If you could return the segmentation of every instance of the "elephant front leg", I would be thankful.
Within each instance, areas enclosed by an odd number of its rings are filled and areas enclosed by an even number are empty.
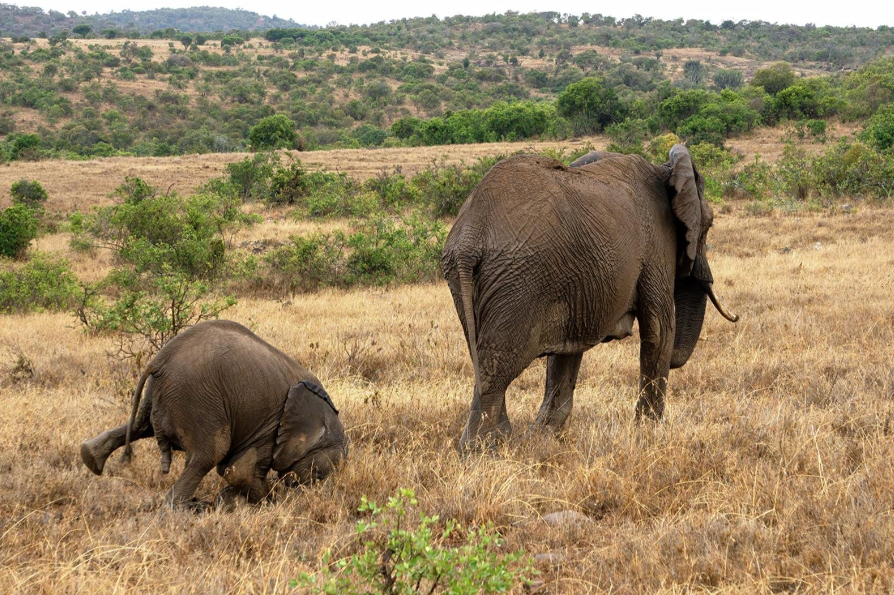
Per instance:
[[[583,354],[572,354],[570,355],[550,355],[547,359],[546,385],[544,398],[538,415],[535,424],[551,428],[555,431],[561,430],[572,410],[574,392]]]
[[[232,510],[238,497],[245,498],[249,503],[254,504],[264,501],[269,495],[270,491],[266,476],[269,469],[260,464],[260,454],[256,448],[251,448],[223,469],[219,465],[217,469],[229,485],[218,494],[217,501],[218,508],[227,511]]]
[[[668,375],[673,346],[674,329],[672,321],[663,323],[656,317],[640,319],[641,346],[640,351],[640,372],[639,397],[636,407],[635,419],[640,420],[644,417],[659,421],[663,415]]]

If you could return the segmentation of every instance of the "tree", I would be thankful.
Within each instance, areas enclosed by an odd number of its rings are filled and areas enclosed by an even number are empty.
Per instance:
[[[729,69],[718,69],[713,76],[713,81],[716,87],[721,90],[726,89],[735,89],[739,87],[743,84],[744,78],[740,71]]]
[[[697,86],[702,84],[706,73],[706,67],[698,60],[689,60],[685,62],[683,70],[684,72],[684,77],[694,85]]]
[[[189,35],[182,35],[179,40],[184,47],[184,48],[188,48],[193,42],[193,38]]]
[[[10,190],[13,204],[20,204],[33,209],[41,208],[43,204],[48,199],[48,194],[38,180],[30,181],[24,178],[13,183]]]
[[[867,142],[877,149],[884,151],[890,149],[894,144],[894,104],[890,104],[882,108],[873,116],[869,119],[860,135],[861,139]]]
[[[784,62],[780,62],[756,71],[751,81],[751,85],[756,86],[763,87],[766,92],[775,95],[794,84],[796,79],[796,76],[790,64]]]
[[[0,256],[14,258],[22,256],[33,239],[37,237],[38,222],[33,212],[27,205],[15,204],[0,212]]]
[[[281,113],[263,118],[256,126],[249,129],[249,140],[254,150],[289,148],[296,148],[298,139],[295,122]]]
[[[618,99],[613,89],[604,86],[602,79],[595,77],[588,77],[569,85],[558,97],[556,105],[559,115],[569,119],[573,124],[577,133],[599,132],[606,126],[614,122],[622,120],[626,113],[626,108]]]
[[[72,32],[80,37],[85,38],[92,31],[92,27],[87,24],[79,24],[72,28]]]

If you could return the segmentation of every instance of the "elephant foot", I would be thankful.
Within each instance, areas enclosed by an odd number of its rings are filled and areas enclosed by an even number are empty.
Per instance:
[[[219,511],[228,513],[233,511],[236,507],[236,503],[240,495],[239,491],[231,486],[227,486],[220,491],[217,496],[215,502],[215,509]]]
[[[470,454],[476,452],[486,452],[495,453],[500,446],[508,440],[511,435],[511,428],[506,424],[507,428],[499,427],[487,433],[480,433],[470,437],[468,433],[464,432],[459,442],[458,449],[461,455]]]
[[[104,446],[104,440],[103,434],[93,439],[83,442],[80,448],[81,459],[87,468],[96,475],[102,475],[105,463],[112,452]]]
[[[166,508],[170,510],[180,510],[199,514],[213,510],[215,507],[214,503],[193,498],[186,500],[182,500],[175,502],[168,496],[165,500]]]
[[[646,420],[656,422],[661,421],[664,407],[662,402],[660,405],[654,405],[644,398],[640,398],[637,403],[635,413],[635,422],[642,422]]]
[[[544,432],[549,432],[558,436],[566,428],[570,415],[566,415],[564,416],[539,416],[531,425],[529,429],[532,431],[538,430]]]

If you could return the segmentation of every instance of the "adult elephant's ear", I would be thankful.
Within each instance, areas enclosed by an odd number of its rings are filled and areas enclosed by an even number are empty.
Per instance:
[[[272,468],[277,471],[285,472],[315,449],[326,447],[331,442],[330,425],[340,425],[336,417],[338,412],[324,389],[314,383],[301,381],[289,390],[279,427],[274,451]],[[330,418],[335,418],[334,424]]]
[[[696,170],[689,152],[684,145],[678,144],[672,147],[669,153],[671,172],[668,183],[676,191],[672,201],[672,208],[676,216],[685,228],[685,244],[681,247],[678,264],[678,275],[687,277],[691,272],[695,262],[705,216],[706,205],[700,191],[701,182],[700,177]]]

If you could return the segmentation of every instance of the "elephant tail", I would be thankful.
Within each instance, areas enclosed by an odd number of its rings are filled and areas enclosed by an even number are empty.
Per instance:
[[[130,419],[126,429],[124,450],[122,457],[122,461],[129,462],[132,456],[131,438],[131,434],[141,399],[145,383],[153,370],[151,366],[147,366],[139,380],[133,396],[132,405],[132,409]]]
[[[458,263],[457,269],[460,291],[463,307],[463,315],[465,322],[470,353],[473,365],[476,392],[480,393],[480,381],[475,312],[473,301],[474,291],[474,281],[473,277],[474,263],[466,261]]]

